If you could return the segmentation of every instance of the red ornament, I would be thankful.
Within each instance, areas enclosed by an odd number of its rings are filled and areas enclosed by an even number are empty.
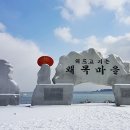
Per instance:
[[[42,57],[38,58],[37,63],[40,67],[41,66],[44,64],[49,64],[47,65],[52,66],[54,62],[52,58],[48,56],[40,56]]]

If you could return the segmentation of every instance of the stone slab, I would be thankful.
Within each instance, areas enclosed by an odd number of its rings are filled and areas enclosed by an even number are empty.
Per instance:
[[[105,57],[99,52],[92,48],[89,49],[89,50],[81,52],[81,53],[74,52],[70,52],[68,55],[62,56],[60,57],[59,62],[56,68],[56,72],[53,78],[53,83],[72,83],[76,85],[82,83],[90,82],[93,83],[101,85],[106,85],[110,86],[119,82],[115,82],[119,76],[123,77],[128,75],[130,71],[129,64],[130,63],[123,62],[119,56],[115,55],[112,54],[107,56],[107,58]]]
[[[117,106],[124,105],[130,105],[130,84],[114,84],[112,88],[113,88],[114,95],[115,97],[115,101]]]
[[[73,94],[73,84],[40,84],[35,87],[37,88],[35,88],[33,93],[31,105],[33,106],[34,105],[70,105],[72,100]]]

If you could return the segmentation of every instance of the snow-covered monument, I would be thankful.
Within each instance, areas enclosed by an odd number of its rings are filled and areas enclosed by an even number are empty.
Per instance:
[[[10,63],[5,60],[0,59],[0,106],[13,105],[18,105],[19,103],[19,90],[18,86],[14,80],[12,79],[11,75],[13,67],[10,64]]]
[[[53,64],[53,59],[51,57],[47,56],[43,56],[39,58],[37,62],[40,67],[41,67],[37,75],[38,76],[36,88],[35,88],[32,96],[32,100],[31,105],[61,105],[65,104],[67,105],[71,104],[73,89],[73,84],[68,83],[52,84],[51,85],[50,75],[51,71],[50,70],[50,66],[54,65]]]
[[[56,72],[52,80],[54,84],[51,84],[50,77],[50,68],[50,64],[44,56],[42,58],[44,57],[44,59],[39,61],[41,68],[39,72],[38,71],[38,76],[37,85],[34,91],[32,99],[32,105],[54,104],[71,104],[72,94],[73,90],[73,86],[81,83],[85,83],[89,82],[101,85],[112,86],[116,104],[118,106],[122,104],[129,104],[130,106],[130,63],[126,62],[123,62],[120,57],[117,56],[112,54],[105,58],[103,56],[101,53],[92,48],[88,50],[80,53],[74,52],[70,52],[68,55],[60,57],[59,62],[56,68]],[[42,64],[41,61],[45,61]]]
[[[101,53],[92,48],[89,49],[89,50],[81,52],[81,53],[74,52],[70,52],[67,56],[62,56],[60,57],[59,62],[56,68],[56,73],[54,77],[53,78],[53,82],[57,84],[58,83],[71,83],[75,85],[77,84],[89,82],[101,85],[105,85],[112,86],[115,98],[116,104],[116,105],[125,104],[130,104],[130,63],[126,62],[123,62],[120,57],[117,56],[112,54],[105,58],[103,57]]]

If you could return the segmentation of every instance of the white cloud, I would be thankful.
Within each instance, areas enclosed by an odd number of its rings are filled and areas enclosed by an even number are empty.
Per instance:
[[[6,26],[0,22],[0,32],[4,32],[6,30]]]
[[[100,40],[95,37],[97,36],[91,36],[86,38],[83,40],[84,46],[85,44],[85,49],[94,48],[99,51],[100,51],[105,57],[107,52],[107,48],[105,48],[105,47],[101,42],[100,44]]]
[[[64,7],[62,9],[61,14],[64,18],[69,20],[70,18],[71,20],[74,19],[76,17],[80,17],[80,18],[89,14],[91,9],[91,7],[89,1],[83,0],[79,1],[81,0],[65,0],[64,5]]]
[[[55,29],[54,32],[55,36],[59,38],[60,39],[61,39],[66,42],[69,43],[71,43],[76,44],[80,42],[81,41],[77,38],[75,38],[72,36],[70,28],[66,27],[59,27]]]
[[[130,16],[128,16],[123,13],[124,14],[118,14],[117,17],[118,18],[120,23],[123,23],[127,25],[130,25]]]
[[[99,38],[93,35],[93,36],[86,37],[82,39],[79,40],[78,38],[74,37],[72,33],[71,33],[69,28],[63,27],[64,28],[60,28],[54,29],[56,30],[54,32],[56,36],[60,38],[65,42],[69,42],[71,44],[75,43],[71,41],[73,41],[73,39],[78,39],[78,43],[77,46],[79,46],[80,50],[82,47],[83,51],[85,48],[86,50],[90,48],[94,48],[101,52],[104,56],[108,56],[107,55],[112,53],[115,54],[119,55],[121,57],[125,60],[129,60],[130,62],[129,52],[130,54],[130,33],[124,34],[126,35],[113,36],[109,35],[102,38]]]
[[[37,75],[37,71],[38,73],[39,68],[37,64],[37,58],[42,55],[42,53],[39,49],[37,45],[33,42],[28,40],[22,39],[15,37],[14,38],[11,34],[3,32],[2,34],[0,31],[0,59],[4,59],[8,61],[13,65],[14,69],[13,76],[15,78],[13,78],[18,84],[22,92],[23,91],[33,91],[36,85]]]
[[[62,8],[61,9],[61,13],[62,17],[68,20],[73,20],[85,17],[91,14],[92,10],[93,12],[93,7],[102,8],[106,10],[110,11],[114,13],[117,20],[122,23],[130,25],[130,14],[125,12],[129,12],[129,7],[126,7],[129,5],[130,7],[130,1],[128,0],[64,0],[64,4]]]
[[[115,1],[111,0],[98,0],[100,1],[100,5],[102,5],[105,9],[118,11],[118,12],[123,10],[124,6],[124,4],[128,1],[126,0],[113,0]]]
[[[109,36],[106,36],[103,40],[104,43],[108,44],[112,44],[116,42],[120,39],[120,37],[116,38],[118,37]]]
[[[97,38],[96,36],[92,36],[88,37],[86,41],[84,42],[87,49],[89,48],[93,48],[91,47],[95,48],[103,53],[105,56],[112,53],[113,54],[120,55],[118,56],[122,57],[122,59],[126,61],[130,61],[129,53],[130,51],[130,33],[127,33],[127,34],[119,36],[107,36],[101,39],[102,38]]]

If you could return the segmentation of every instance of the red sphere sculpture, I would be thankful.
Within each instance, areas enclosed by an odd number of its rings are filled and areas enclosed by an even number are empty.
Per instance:
[[[40,56],[42,57],[38,58],[37,63],[40,67],[41,66],[44,64],[49,64],[47,65],[52,66],[54,62],[52,58],[48,56]]]

